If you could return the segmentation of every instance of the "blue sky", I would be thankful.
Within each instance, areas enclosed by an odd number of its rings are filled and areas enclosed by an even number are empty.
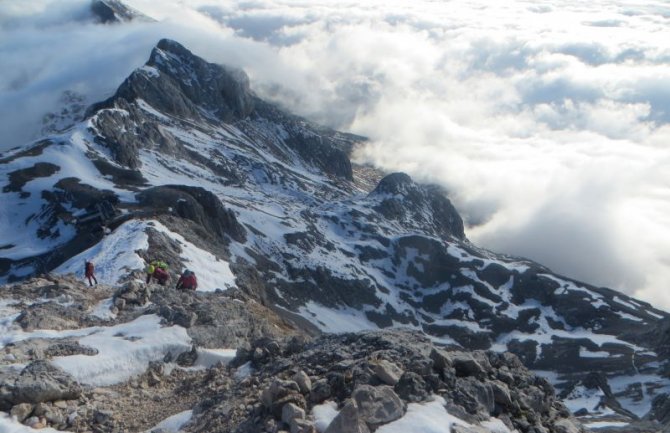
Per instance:
[[[315,121],[370,137],[370,144],[355,153],[357,161],[373,163],[389,171],[403,170],[417,179],[442,184],[470,226],[467,234],[475,243],[493,250],[532,258],[560,273],[598,285],[608,286],[670,308],[670,131],[670,7],[665,2],[561,1],[462,2],[448,1],[287,1],[173,1],[127,0],[128,4],[159,21],[102,27],[87,20],[85,0],[4,0],[0,6],[0,150],[38,137],[43,113],[57,110],[63,90],[75,90],[91,103],[109,96],[131,70],[143,63],[159,37],[172,37],[210,61],[240,66],[249,73],[255,92]]]

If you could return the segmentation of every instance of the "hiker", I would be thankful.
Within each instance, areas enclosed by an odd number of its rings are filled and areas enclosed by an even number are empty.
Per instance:
[[[92,280],[95,281],[96,286],[98,283],[94,273],[94,265],[91,261],[86,261],[85,264],[85,278],[87,278],[90,285],[90,286],[94,286]]]
[[[153,273],[153,278],[155,278],[159,284],[164,286],[166,285],[168,280],[169,280],[169,273],[164,269],[160,267],[156,267]]]
[[[156,279],[159,284],[164,285],[166,284],[169,278],[168,267],[166,263],[162,261],[158,260],[153,260],[150,264],[147,269],[147,274],[146,283],[149,284],[152,278]]]
[[[195,273],[187,269],[182,273],[176,285],[176,290],[197,290],[197,279]]]

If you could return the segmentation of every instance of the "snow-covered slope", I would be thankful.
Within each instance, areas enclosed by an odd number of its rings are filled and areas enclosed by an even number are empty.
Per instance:
[[[421,330],[438,342],[470,348],[512,351],[529,367],[543,371],[576,403],[580,389],[591,389],[583,382],[590,371],[602,371],[611,385],[614,397],[630,412],[608,404],[621,413],[642,414],[650,408],[653,394],[669,387],[662,373],[666,364],[663,340],[655,337],[660,326],[667,329],[668,314],[622,294],[564,278],[537,264],[523,259],[498,255],[475,247],[465,238],[462,220],[441,189],[414,183],[408,176],[398,173],[376,178],[377,186],[369,189],[371,169],[350,164],[348,153],[362,138],[324,129],[291,115],[255,97],[243,72],[205,62],[174,41],[161,40],[146,65],[133,72],[112,98],[90,107],[85,120],[62,132],[0,156],[3,207],[0,211],[0,281],[13,281],[44,271],[80,273],[86,258],[95,261],[101,281],[113,285],[140,276],[147,261],[158,257],[168,262],[175,278],[184,267],[196,271],[203,291],[238,287],[289,316],[298,315],[325,332],[358,330],[395,326]],[[100,202],[115,206],[117,214],[90,220]],[[634,400],[631,383],[641,384]]]

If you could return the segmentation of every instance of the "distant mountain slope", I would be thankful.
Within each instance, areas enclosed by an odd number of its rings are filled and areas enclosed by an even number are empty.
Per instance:
[[[132,73],[110,99],[89,107],[85,120],[65,131],[0,155],[0,180],[4,205],[0,211],[0,281],[16,281],[44,271],[74,271],[83,257],[94,257],[112,270],[103,276],[108,284],[118,284],[141,273],[145,261],[161,256],[175,272],[185,267],[205,268],[211,262],[210,274],[232,272],[239,288],[286,315],[328,332],[399,326],[423,331],[438,342],[474,349],[508,350],[518,355],[528,368],[545,371],[576,409],[598,412],[582,395],[601,395],[609,379],[609,408],[628,417],[648,413],[653,395],[670,391],[670,382],[665,378],[667,345],[656,335],[670,316],[664,312],[619,293],[570,280],[528,260],[495,254],[472,245],[466,238],[461,218],[441,188],[417,184],[404,173],[389,174],[369,189],[371,170],[351,164],[348,153],[365,139],[316,126],[256,97],[244,72],[206,62],[176,42],[161,39],[145,65]],[[587,380],[591,371],[601,371],[606,380],[598,386]],[[141,220],[156,220],[162,229],[142,225],[128,226]],[[120,233],[140,239],[111,242]],[[226,284],[213,281],[212,289]]]

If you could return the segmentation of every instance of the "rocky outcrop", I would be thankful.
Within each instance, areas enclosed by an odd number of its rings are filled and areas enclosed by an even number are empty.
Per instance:
[[[250,300],[236,290],[232,289],[225,293],[205,293],[167,289],[153,291],[150,298],[152,305],[148,311],[156,313],[165,319],[166,324],[174,324],[186,328],[196,347],[215,348],[227,347],[242,348],[248,347],[251,342],[262,337],[277,337],[296,334],[291,323],[279,318],[265,307]]]
[[[449,413],[475,425],[492,417],[498,418],[509,428],[523,433],[557,431],[570,427],[580,433],[579,423],[570,418],[567,410],[554,396],[552,387],[547,381],[528,372],[514,355],[489,352],[464,352],[436,348],[421,334],[403,331],[380,331],[354,334],[324,336],[296,348],[295,344],[273,342],[266,339],[255,343],[249,351],[240,352],[232,364],[237,367],[249,362],[256,371],[233,388],[203,403],[203,409],[187,430],[216,429],[241,432],[268,431],[269,424],[278,430],[293,428],[290,420],[283,416],[285,407],[287,412],[306,414],[299,431],[312,431],[310,415],[314,407],[326,401],[337,402],[340,411],[327,428],[326,432],[369,432],[402,417],[409,402],[426,402],[437,396],[444,398]],[[393,387],[386,385],[376,372],[381,363],[391,364],[404,371],[402,378]],[[238,411],[231,402],[242,400],[256,389],[262,390],[262,405]],[[311,390],[303,389],[292,379],[300,371],[310,377],[312,384]],[[228,407],[228,418],[217,416]]]
[[[177,216],[190,220],[202,228],[201,237],[206,238],[213,234],[222,240],[228,241],[228,237],[238,242],[246,242],[246,229],[238,222],[234,213],[230,210],[225,208],[217,196],[203,188],[180,185],[168,185],[150,188],[138,194],[138,200],[144,206],[158,210],[171,208]]]
[[[10,183],[3,187],[3,192],[21,192],[23,185],[29,181],[38,178],[49,177],[60,170],[60,166],[46,162],[38,162],[31,167],[20,169],[9,173],[8,176]]]
[[[447,198],[445,193],[435,186],[420,186],[413,182],[409,176],[403,173],[393,173],[382,179],[374,190],[370,193],[370,197],[379,201],[374,205],[374,209],[386,218],[399,221],[407,222],[411,225],[426,225],[442,238],[454,237],[460,239],[465,239],[464,226],[462,219],[452,204]]]

